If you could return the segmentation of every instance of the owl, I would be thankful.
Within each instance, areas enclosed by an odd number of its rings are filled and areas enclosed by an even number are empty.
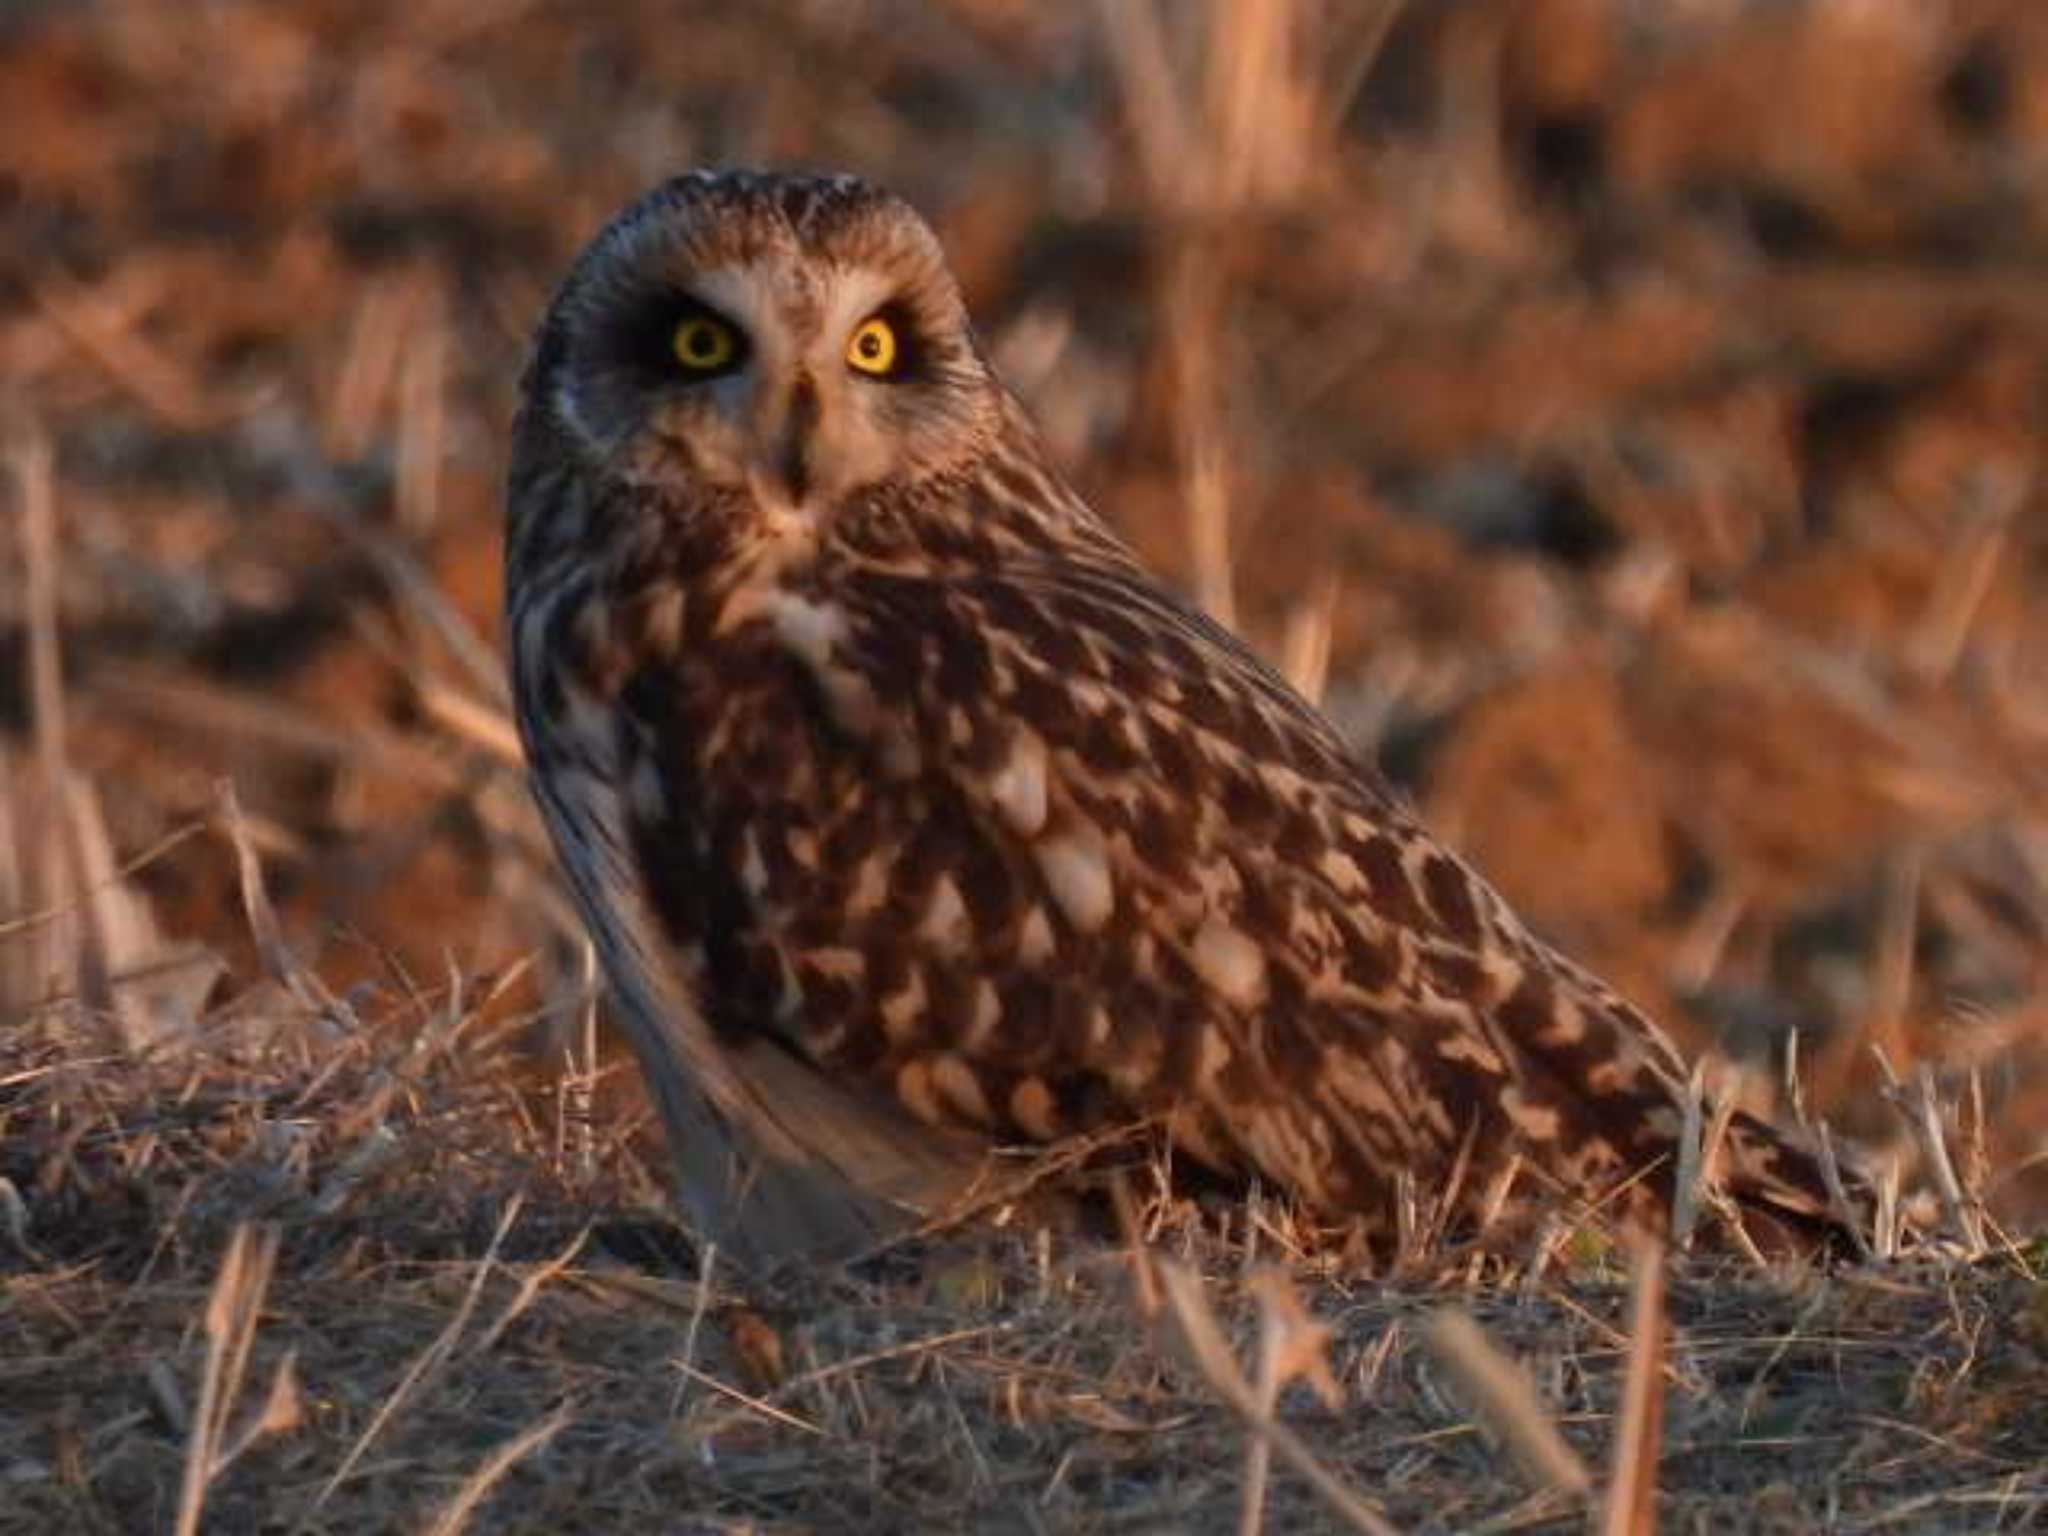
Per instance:
[[[575,261],[539,328],[514,431],[508,494],[507,605],[517,713],[536,795],[669,1137],[684,1209],[700,1234],[755,1268],[849,1256],[974,1191],[994,1148],[1130,1132],[1228,1178],[1258,1178],[1370,1236],[1392,1232],[1400,1195],[1471,1213],[1504,1174],[1524,1196],[1656,1219],[1670,1194],[1688,1067],[1657,1026],[1531,934],[1489,886],[1437,842],[1311,704],[1229,632],[1156,580],[1051,466],[1024,411],[989,368],[935,235],[903,201],[851,177],[695,171],[621,211]],[[1832,1206],[1814,1161],[1763,1123],[1735,1114],[1720,1151],[1724,1207],[1799,1230],[1825,1230]]]

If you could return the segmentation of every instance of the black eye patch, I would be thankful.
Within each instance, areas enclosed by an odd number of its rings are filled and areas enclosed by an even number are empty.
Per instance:
[[[929,378],[932,352],[928,336],[912,306],[900,300],[891,300],[870,313],[870,318],[884,322],[893,334],[895,349],[893,361],[886,373],[867,375],[876,383],[897,384]]]
[[[698,382],[725,375],[744,365],[752,349],[747,333],[736,321],[685,292],[670,290],[621,305],[613,322],[606,327],[606,349],[612,364],[623,368],[642,386],[650,389],[677,383]],[[699,350],[706,338],[715,334],[729,339],[708,367],[701,364],[714,354]]]

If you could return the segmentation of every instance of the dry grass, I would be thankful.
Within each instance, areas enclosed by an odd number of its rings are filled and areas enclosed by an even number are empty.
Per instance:
[[[1149,1328],[1119,1246],[1097,1235],[1023,1229],[928,1240],[845,1276],[735,1292],[678,1259],[628,1141],[608,1134],[587,1171],[514,1057],[453,1021],[409,1044],[378,1013],[446,1000],[379,998],[353,1036],[281,999],[151,1059],[109,1060],[60,1012],[11,1032],[0,1050],[0,1171],[34,1216],[5,1257],[0,1531],[128,1529],[205,1508],[208,1529],[754,1529],[1242,1530],[1249,1485],[1265,1529],[1558,1529],[1582,1523],[1588,1466],[1611,1466],[1617,1444],[1673,1529],[2019,1530],[2048,1516],[2048,1425],[2038,1395],[2048,1348],[2048,1287],[2016,1254],[1972,1265],[1899,1264],[1826,1276],[1684,1261],[1668,1273],[1669,1343],[1648,1350],[1640,1268],[1633,1302],[1627,1256],[1587,1245],[1537,1278],[1512,1259],[1438,1255],[1388,1282],[1296,1258],[1284,1280],[1258,1264],[1288,1232],[1283,1212],[1147,1211],[1162,1300]],[[1269,1437],[1281,1456],[1268,1473],[1247,1474],[1247,1434]],[[1641,1427],[1647,1393],[1663,1403],[1663,1437]],[[1507,1349],[1520,1365],[1467,1363]]]
[[[2019,1530],[2048,1524],[2048,1011],[2048,601],[2037,444],[2048,429],[2047,215],[2029,170],[2048,152],[2048,27],[2023,3],[1640,7],[1621,0],[812,5],[235,1],[195,8],[113,1],[0,16],[0,506],[0,1270],[0,1530],[464,1530]],[[1989,1258],[1905,1257],[1829,1275],[1616,1250],[1558,1220],[1491,1253],[1445,1247],[1419,1191],[1391,1274],[1350,1270],[1259,1194],[1198,1210],[1143,1180],[1110,1200],[1123,1226],[1038,1228],[1023,1209],[832,1277],[738,1291],[667,1222],[631,1077],[601,1049],[588,952],[554,890],[505,725],[495,635],[499,456],[528,326],[566,256],[616,203],[677,165],[722,159],[847,165],[891,180],[938,219],[993,351],[1090,493],[1150,555],[1282,661],[1541,925],[1742,1073],[1750,1105],[1820,1122]]]

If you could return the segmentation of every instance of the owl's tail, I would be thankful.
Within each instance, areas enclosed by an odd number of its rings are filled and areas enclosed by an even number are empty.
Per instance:
[[[1603,1122],[1615,1144],[1626,1148],[1623,1164],[1656,1165],[1631,1210],[1640,1219],[1668,1231],[1676,1211],[1689,1204],[1697,1216],[1693,1229],[1738,1249],[1752,1247],[1772,1256],[1808,1254],[1855,1258],[1867,1255],[1875,1220],[1876,1197],[1867,1179],[1804,1141],[1801,1134],[1708,1099],[1698,1108],[1707,1146],[1698,1149],[1705,1176],[1694,1185],[1690,1202],[1676,1186],[1695,1162],[1663,1123],[1651,1129],[1639,1106],[1663,1099],[1686,1120],[1695,1069],[1655,1023],[1584,968],[1539,946],[1534,949],[1556,981],[1559,1008],[1568,1006],[1575,1026],[1569,1031],[1527,1027],[1518,1032],[1530,1060],[1557,1078],[1584,1084],[1593,1077],[1584,1064],[1590,1057],[1601,1067],[1608,1093],[1617,1094],[1626,1111],[1607,1108]],[[1596,1111],[1601,1108],[1599,1092],[1589,1096]]]
[[[1821,1153],[1798,1144],[1788,1134],[1747,1113],[1735,1111],[1717,1145],[1711,1147],[1708,1186],[1725,1198],[1710,1204],[1710,1214],[1739,1222],[1744,1236],[1765,1255],[1818,1254],[1843,1258],[1868,1257],[1875,1220],[1875,1193],[1859,1171],[1836,1165],[1832,1185]]]

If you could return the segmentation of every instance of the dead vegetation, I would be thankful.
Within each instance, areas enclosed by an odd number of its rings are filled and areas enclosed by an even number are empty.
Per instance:
[[[0,1529],[1478,1529],[2015,1530],[2048,1524],[2048,1317],[2038,1233],[2048,1216],[2047,846],[2048,546],[2036,468],[2048,357],[2039,166],[2048,147],[2048,29],[2029,0],[1632,6],[1614,0],[815,7],[479,0],[413,5],[133,3],[0,15],[0,481],[9,555],[0,589],[0,1514]],[[561,913],[505,728],[497,647],[497,476],[525,334],[560,264],[615,204],[679,165],[742,160],[848,165],[898,185],[941,224],[993,353],[1099,506],[1308,685],[1533,919],[1688,1035],[1741,1067],[1755,1108],[1824,1119],[1990,1257],[1914,1258],[1830,1276],[1640,1257],[1557,1227],[1491,1257],[1422,1244],[1389,1276],[1350,1273],[1267,1201],[1209,1210],[1127,1191],[1123,1237],[1010,1224],[932,1240],[843,1278],[740,1292],[665,1224],[631,1078],[601,1047],[586,952]]]
[[[1660,1302],[1626,1252],[1568,1243],[1548,1264],[1438,1252],[1391,1277],[1359,1277],[1299,1249],[1286,1211],[1255,1201],[1231,1215],[1138,1201],[1138,1248],[1086,1234],[1001,1228],[928,1241],[837,1279],[734,1288],[714,1261],[700,1275],[666,1226],[648,1173],[609,1123],[586,1164],[562,1100],[537,1097],[511,1035],[482,1036],[434,994],[379,998],[352,1027],[280,998],[175,1050],[109,1059],[53,1018],[11,1033],[0,1053],[0,1168],[7,1207],[0,1530],[161,1528],[204,1509],[204,1529],[1125,1530],[1572,1529],[1588,1499],[1634,1510],[1654,1499],[1671,1529],[2022,1530],[2048,1516],[2048,1428],[2038,1388],[2048,1357],[2048,1292],[2018,1253],[1970,1265],[1906,1262],[1826,1276],[1684,1260]],[[1609,1508],[1604,1530],[1649,1529]]]

